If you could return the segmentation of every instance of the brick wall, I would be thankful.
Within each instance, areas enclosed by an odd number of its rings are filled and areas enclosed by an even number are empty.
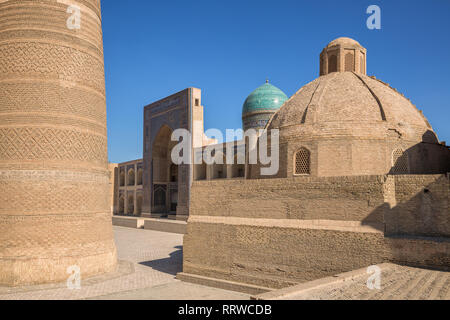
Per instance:
[[[371,221],[382,222],[382,215],[380,209],[384,205],[383,185],[386,177],[380,176],[360,176],[356,177],[323,178],[311,177],[298,177],[287,179],[198,181],[194,183],[192,188],[191,209],[195,215],[225,216],[280,219],[318,219],[356,221]]]
[[[205,181],[194,182],[192,190],[191,213],[184,241],[184,272],[234,281],[276,288],[340,273],[388,261],[422,267],[448,268],[450,255],[450,241],[448,237],[448,203],[449,181],[448,176],[367,176],[326,178],[308,177],[263,180]],[[429,225],[433,232],[426,234],[418,232]],[[422,193],[427,189],[432,201],[423,198]],[[390,232],[385,235],[385,228]]]
[[[378,233],[361,233],[323,230],[261,226],[208,224],[195,222],[188,224],[188,231],[184,241],[184,272],[270,287],[280,288],[298,282],[306,281],[382,262],[381,253],[383,249],[383,236]]]

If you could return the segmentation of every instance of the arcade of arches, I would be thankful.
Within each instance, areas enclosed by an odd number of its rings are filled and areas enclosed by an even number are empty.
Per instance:
[[[118,180],[113,189],[115,195],[113,200],[114,202],[114,206],[113,210],[114,214],[139,216],[142,214],[143,194],[143,175],[144,173],[142,159],[119,164],[115,169],[117,172]]]

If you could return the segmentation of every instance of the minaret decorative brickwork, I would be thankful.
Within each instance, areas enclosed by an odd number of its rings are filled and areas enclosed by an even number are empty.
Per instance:
[[[70,277],[70,272],[80,271],[82,278],[115,270],[117,261],[116,249],[113,238],[109,198],[109,176],[108,172],[105,85],[100,0],[41,0],[37,1],[3,0],[0,4],[0,285],[12,286],[64,281]]]

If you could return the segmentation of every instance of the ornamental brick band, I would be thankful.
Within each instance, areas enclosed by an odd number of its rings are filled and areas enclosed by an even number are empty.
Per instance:
[[[14,286],[64,281],[68,278],[67,268],[74,265],[80,267],[82,278],[114,270],[117,262],[116,251],[112,231],[109,197],[109,180],[107,164],[106,110],[100,0],[49,1],[32,1],[2,0],[0,4],[0,120],[0,285]],[[66,26],[70,14],[66,12],[69,5],[75,5],[81,8],[81,28],[72,30]]]

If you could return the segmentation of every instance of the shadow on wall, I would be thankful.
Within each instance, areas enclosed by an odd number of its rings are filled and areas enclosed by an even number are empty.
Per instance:
[[[450,172],[450,149],[445,144],[440,144],[434,132],[429,130],[422,137],[423,142],[415,145],[406,150],[399,148],[394,150],[392,154],[392,167],[389,171],[385,186],[385,192],[386,202],[375,210],[363,220],[363,224],[373,227],[380,231],[384,231],[388,235],[445,236],[449,236],[450,232],[447,201],[448,193],[448,179],[443,174]],[[379,221],[385,224],[385,228],[380,227]]]
[[[442,174],[450,171],[450,151],[447,146],[440,144],[434,132],[428,130],[423,136],[423,142],[415,145],[406,150],[399,148],[395,149],[392,154],[392,167],[389,171],[385,184],[385,203],[374,210],[363,220],[363,224],[384,232],[388,236],[408,235],[437,237],[442,236],[450,237],[450,232],[447,201],[448,197],[448,179]]]
[[[362,222],[363,225],[371,226],[380,231],[384,231],[386,236],[409,236],[432,237],[450,237],[450,213],[449,209],[450,189],[450,174],[442,175],[404,175],[388,176],[385,184],[386,202],[371,212]],[[384,218],[384,228],[380,228],[380,217]]]
[[[374,226],[373,221],[382,214],[384,220],[384,240],[384,252],[380,253],[384,260],[404,265],[437,269],[450,270],[450,175],[395,175],[386,177],[385,190],[385,196],[387,202],[375,209],[368,217],[363,220],[363,224]]]
[[[404,176],[394,176],[395,182],[396,204],[385,214],[386,231],[386,235],[405,235],[429,237],[450,237],[450,216],[448,199],[450,200],[449,175],[417,176],[412,177]]]
[[[437,174],[450,172],[450,149],[438,140],[435,133],[429,130],[422,136],[422,143],[419,143],[405,150],[399,147],[393,151],[392,158],[393,165],[389,173],[390,175],[401,174]]]
[[[365,224],[384,232],[384,245],[383,260],[405,265],[450,270],[450,174],[442,174],[450,171],[450,149],[444,144],[440,144],[435,134],[431,131],[427,131],[423,136],[423,142],[415,145],[405,151],[400,149],[394,150],[392,157],[393,165],[385,182],[384,189],[385,203],[374,210],[361,222]],[[373,223],[375,220],[379,222],[382,216],[382,224]]]
[[[155,270],[168,274],[175,276],[177,273],[182,272],[183,250],[183,246],[177,246],[173,249],[177,249],[171,253],[168,258],[165,258],[143,262],[139,263],[144,266],[149,267]]]

